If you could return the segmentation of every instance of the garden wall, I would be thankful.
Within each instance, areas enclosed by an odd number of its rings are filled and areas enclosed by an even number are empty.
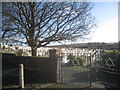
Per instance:
[[[42,83],[51,82],[55,82],[59,81],[56,79],[58,78],[57,73],[58,75],[57,69],[58,71],[57,66],[58,68],[57,59],[56,50],[51,50],[50,52],[50,56],[45,58],[46,57],[36,57],[20,56],[16,56],[13,54],[2,54],[2,69],[3,71],[10,70],[16,68],[20,67],[19,66],[19,64],[23,64],[24,65],[25,81],[26,85],[28,83]],[[18,70],[13,72],[12,72],[8,74],[3,75],[5,74],[3,72],[2,83],[3,85],[10,84],[18,84],[19,78],[19,74]]]

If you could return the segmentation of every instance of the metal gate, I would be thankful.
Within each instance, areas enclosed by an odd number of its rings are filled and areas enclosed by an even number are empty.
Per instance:
[[[94,70],[92,69],[90,68],[94,67],[95,64],[94,64],[96,60],[100,58],[100,53],[98,52],[96,53],[60,53],[59,58],[60,64],[59,62],[60,66],[60,77],[61,75],[60,79],[62,83],[69,84],[82,85],[83,87],[87,87],[91,86],[91,82],[96,82],[95,74],[96,74]],[[90,71],[92,70],[92,72]]]

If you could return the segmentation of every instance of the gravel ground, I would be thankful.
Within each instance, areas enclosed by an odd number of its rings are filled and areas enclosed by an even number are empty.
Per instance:
[[[74,83],[70,84],[57,84],[49,85],[46,87],[44,88],[84,88],[84,89],[87,88],[96,88],[94,89],[98,88],[102,88],[100,89],[105,90],[105,87],[101,84],[93,83],[91,87],[87,86],[85,87],[85,85],[83,83],[79,84],[74,84],[76,83],[72,84]]]
[[[44,88],[96,88],[100,88],[105,89],[105,88],[102,84],[92,83],[92,86],[91,87],[87,86],[85,87],[85,84],[83,83],[79,84],[81,83],[77,84],[79,83],[65,84],[60,84],[52,83],[49,83],[45,84],[33,84],[25,85],[25,88],[23,89],[21,89],[17,86],[8,86],[3,88],[2,90],[14,90],[12,89],[17,90],[36,90]]]
[[[1,88],[4,88],[1,90],[14,90],[12,89],[17,90],[35,90],[47,87],[53,85],[55,83],[41,83],[37,84],[25,84],[25,88],[24,89],[20,89],[18,85],[5,86]]]

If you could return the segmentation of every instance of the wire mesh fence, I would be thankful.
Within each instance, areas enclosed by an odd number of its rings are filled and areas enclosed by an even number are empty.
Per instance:
[[[97,53],[62,53],[60,54],[61,70],[61,82],[71,84],[83,84],[86,86],[84,87],[91,86],[92,86],[92,83],[100,83],[106,86],[113,87],[113,86],[115,87],[119,87],[120,83],[120,70],[119,70],[115,68],[117,66],[114,64],[114,60],[109,57],[106,59],[104,65],[102,65],[98,62],[104,62],[101,60],[103,60],[102,56],[104,53],[99,52]]]
[[[91,84],[90,70],[91,64],[91,60],[94,61],[93,59],[95,59],[90,56],[93,54],[89,53],[61,53],[59,57],[61,58],[59,59],[61,63],[60,68],[61,66],[61,82],[63,83],[72,84],[81,85],[81,84],[85,86],[83,87],[89,87]]]

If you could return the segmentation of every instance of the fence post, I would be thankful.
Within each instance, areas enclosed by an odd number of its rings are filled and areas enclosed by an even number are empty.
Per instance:
[[[90,55],[90,65],[89,76],[89,80],[90,88],[92,86],[91,75],[91,68],[92,64],[91,59],[91,52]]]
[[[19,86],[20,88],[24,88],[24,68],[23,64],[20,64],[19,67]]]

